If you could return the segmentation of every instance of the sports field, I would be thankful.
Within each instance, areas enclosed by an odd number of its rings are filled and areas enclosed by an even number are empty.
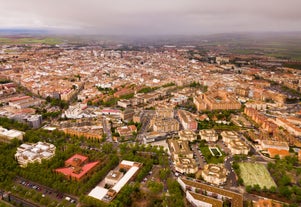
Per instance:
[[[240,173],[241,179],[242,177],[245,186],[252,186],[257,184],[261,187],[259,188],[264,188],[265,185],[268,189],[274,186],[277,187],[275,183],[267,169],[263,164],[259,164],[244,162],[241,163],[239,163]]]

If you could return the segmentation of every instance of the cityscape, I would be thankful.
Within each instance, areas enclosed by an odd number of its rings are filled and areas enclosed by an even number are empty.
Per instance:
[[[229,4],[188,0],[186,5],[183,0],[143,3],[133,0],[116,1],[116,5],[110,2],[89,0],[84,6],[80,1],[65,2],[61,5],[70,7],[70,12],[56,7],[57,1],[43,3],[30,0],[26,4],[14,0],[3,4],[0,18],[0,206],[53,207],[160,207],[301,207],[301,17],[298,10],[301,2],[292,0],[289,5],[277,0],[272,1],[275,7],[256,10],[260,3],[256,0],[253,5],[243,1],[229,0]],[[210,23],[196,20],[206,18]]]

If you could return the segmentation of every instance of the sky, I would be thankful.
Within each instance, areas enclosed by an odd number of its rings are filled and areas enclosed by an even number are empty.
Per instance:
[[[270,32],[301,31],[301,0],[0,0],[0,29],[11,28],[41,29],[60,30],[60,31],[93,34],[116,35],[194,35],[218,33],[253,32]]]

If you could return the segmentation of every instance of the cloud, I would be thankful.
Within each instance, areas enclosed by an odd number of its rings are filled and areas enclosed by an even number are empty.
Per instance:
[[[301,6],[301,0],[255,0],[251,1],[243,0],[109,0],[43,0],[28,0],[24,1],[18,0],[0,0],[0,27],[17,27],[40,28],[64,28],[68,29],[72,28],[82,32],[106,34],[196,34],[223,32],[266,31],[301,31],[301,13],[298,11]]]

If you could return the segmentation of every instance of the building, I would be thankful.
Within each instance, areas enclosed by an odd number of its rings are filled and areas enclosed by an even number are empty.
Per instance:
[[[87,195],[94,198],[105,202],[109,202],[113,200],[123,187],[134,178],[137,174],[142,165],[141,163],[124,160],[119,164],[118,168],[119,170],[118,172],[117,169],[109,172],[105,179],[105,183],[111,186],[110,187],[109,189],[104,187],[100,184],[104,182],[101,182]],[[126,171],[126,173],[124,174],[120,172],[122,170]]]
[[[228,172],[226,168],[225,168],[223,164],[208,164],[204,166],[204,169],[203,169],[201,174],[203,179],[207,182],[217,185],[220,185],[225,183],[227,179]]]
[[[193,158],[193,153],[190,149],[188,142],[189,141],[185,141],[174,139],[169,139],[168,142],[170,150],[170,151],[172,154],[174,160],[175,160],[181,157],[192,158]]]
[[[236,140],[240,138],[239,137],[237,133],[238,132],[232,131],[225,131],[221,132],[222,139],[224,143],[225,142],[227,144],[231,142],[232,140]]]
[[[177,181],[180,185],[183,191],[185,192],[187,200],[194,206],[203,207],[221,207],[223,206],[223,202],[228,201],[231,203],[231,207],[242,207],[243,205],[243,195],[232,191],[223,189],[209,185],[203,183],[190,180],[187,179],[183,177],[178,177]]]
[[[131,106],[131,101],[126,99],[122,99],[118,101],[117,104],[119,106],[123,108],[129,108],[127,107]]]
[[[83,136],[90,139],[102,139],[103,137],[103,127],[101,126],[84,126],[82,127],[73,127],[63,128],[64,133],[71,135],[81,137],[79,136]]]
[[[10,130],[6,129],[1,126],[0,127],[0,142],[9,143],[14,139],[21,140],[23,140],[23,135],[25,134],[24,132],[12,129]]]
[[[201,138],[201,140],[206,140],[208,142],[216,142],[218,139],[218,135],[214,129],[203,129],[205,130],[201,130],[200,129],[199,134]]]
[[[123,177],[123,173],[119,171],[113,170],[111,170],[108,175],[107,175],[105,179],[105,183],[108,185],[113,186]]]
[[[55,172],[60,173],[64,175],[69,179],[79,181],[90,173],[91,173],[94,168],[99,164],[99,161],[92,162],[88,162],[89,160],[89,158],[85,156],[79,154],[75,154],[67,160],[65,162],[65,167],[56,169],[55,168]]]
[[[256,207],[281,207],[284,206],[280,203],[276,201],[269,199],[260,199],[257,201],[255,201],[253,206]]]
[[[29,125],[30,126],[35,129],[41,127],[42,123],[42,115],[32,115],[28,117],[27,120],[27,121]]]
[[[179,140],[175,139],[171,139],[167,141],[169,142],[168,143],[170,151],[171,152],[176,171],[182,173],[193,174],[197,172],[198,171],[198,167],[194,159],[193,158],[193,153],[190,149],[188,143],[188,141]]]
[[[194,97],[193,101],[196,106],[198,111],[205,110],[237,110],[241,108],[241,104],[236,100],[235,96],[227,92],[218,90],[219,91],[214,91],[208,92],[197,97]]]
[[[195,174],[198,170],[198,166],[195,160],[190,158],[185,158],[185,157],[183,158],[179,158],[174,162],[175,166],[175,170],[178,172],[184,174],[182,173],[191,174]]]
[[[182,125],[184,129],[195,130],[193,131],[197,130],[198,126],[198,124],[196,120],[195,121],[196,115],[193,114],[187,111],[183,110],[178,110],[178,112],[177,112],[180,122]]]
[[[157,107],[156,110],[156,115],[157,117],[168,118],[174,118],[174,109],[172,107],[164,106],[160,106],[162,107]]]
[[[197,135],[194,131],[190,130],[182,130],[178,132],[178,133],[180,140],[192,142],[197,140]]]
[[[153,130],[157,132],[167,132],[178,131],[179,129],[179,123],[176,119],[170,118],[163,119],[159,118],[156,118],[151,121],[153,124]]]
[[[199,193],[195,193],[191,191],[186,191],[186,199],[187,199],[189,203],[193,204],[193,206],[202,207],[223,207],[223,201],[216,199],[217,198],[207,196]]]
[[[166,133],[162,133],[156,132],[152,131],[154,132],[148,132],[141,135],[143,140],[144,145],[145,144],[158,141],[166,139],[167,134]]]
[[[235,139],[237,140],[233,140],[228,143],[228,145],[227,145],[230,150],[232,155],[242,154],[247,155],[249,153],[250,149],[250,148],[246,143],[239,139]]]
[[[42,100],[30,97],[31,96],[24,96],[20,97],[16,97],[11,99],[8,104],[10,104],[8,105],[17,109],[22,109],[34,106],[39,106],[42,102]]]
[[[135,113],[134,109],[130,108],[126,108],[123,112],[122,110],[121,117],[121,119],[126,122],[129,122],[133,120],[133,117]]]
[[[87,108],[87,104],[80,104],[80,103],[73,106],[69,106],[69,107],[64,113],[64,115],[68,118],[72,119],[89,118],[93,118],[98,116],[92,111],[88,109]]]
[[[282,127],[288,131],[290,133],[295,136],[300,136],[301,138],[301,119],[296,118],[292,117],[287,117],[289,118],[276,118],[276,124],[281,127]]]
[[[56,147],[52,144],[44,142],[40,142],[36,143],[25,143],[19,146],[15,155],[15,157],[21,167],[26,167],[30,163],[41,163],[43,159],[44,160],[51,159],[55,154]]]
[[[268,140],[262,140],[261,142],[261,146],[262,150],[268,150],[270,148],[280,150],[284,150],[289,151],[289,146],[287,142],[274,141]]]
[[[135,125],[131,125],[127,126],[117,127],[117,130],[116,128],[118,135],[119,133],[120,137],[128,137],[133,135],[133,133],[137,133],[137,129]]]
[[[274,157],[279,156],[280,159],[282,159],[286,157],[286,156],[290,156],[290,155],[289,151],[285,150],[281,150],[272,148],[268,148],[268,151],[267,149],[269,156],[272,158],[276,158]]]

